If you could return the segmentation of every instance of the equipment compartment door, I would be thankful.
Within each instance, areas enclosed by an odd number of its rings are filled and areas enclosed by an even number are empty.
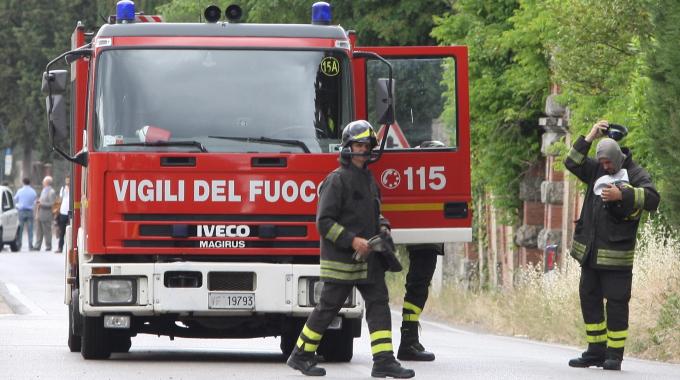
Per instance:
[[[395,108],[395,122],[388,129],[378,123],[381,105],[386,99],[388,68],[381,60],[369,58],[358,58],[354,60],[357,118],[369,120],[376,130],[380,139],[387,139],[383,157],[370,167],[380,185],[383,198],[382,211],[392,222],[395,241],[402,243],[470,241],[472,216],[469,207],[471,198],[470,175],[470,146],[467,47],[356,47],[356,51],[369,51],[380,55],[391,63],[393,70],[393,93]]]

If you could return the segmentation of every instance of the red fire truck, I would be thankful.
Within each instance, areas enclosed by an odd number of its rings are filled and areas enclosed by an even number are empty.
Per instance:
[[[282,352],[290,353],[301,327],[319,298],[319,236],[314,222],[318,187],[326,174],[336,168],[342,128],[354,119],[368,119],[380,132],[382,143],[371,169],[382,189],[384,215],[392,222],[395,243],[454,242],[471,241],[469,115],[466,47],[358,47],[354,33],[331,24],[329,4],[315,3],[310,25],[250,24],[239,22],[240,8],[230,5],[222,22],[220,10],[212,6],[205,10],[206,23],[163,23],[159,17],[136,14],[131,0],[119,1],[116,17],[90,34],[80,22],[72,35],[72,48],[49,63],[42,80],[47,95],[48,123],[53,149],[73,163],[72,222],[67,233],[65,264],[65,302],[69,307],[68,347],[88,359],[102,359],[130,349],[131,338],[140,333],[196,338],[236,338],[280,336]],[[349,298],[318,349],[328,361],[350,361],[353,339],[359,336],[364,303],[356,293]],[[64,61],[70,70],[53,68]],[[66,96],[70,96],[70,112],[66,112]]]

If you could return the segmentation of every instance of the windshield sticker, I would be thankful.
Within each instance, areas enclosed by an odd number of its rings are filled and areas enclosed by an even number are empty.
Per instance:
[[[125,141],[122,135],[114,135],[116,136],[110,135],[104,135],[103,140],[103,145],[105,146],[121,144]]]
[[[340,72],[340,64],[336,57],[324,57],[320,64],[320,68],[323,74],[327,76],[337,76]]]

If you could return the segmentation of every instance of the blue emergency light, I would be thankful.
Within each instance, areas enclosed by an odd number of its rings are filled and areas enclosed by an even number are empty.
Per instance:
[[[116,9],[116,23],[123,23],[134,22],[135,18],[135,6],[133,1],[129,0],[121,0],[117,2]]]
[[[332,17],[331,7],[329,3],[320,1],[313,4],[312,7],[312,24],[319,25],[330,25]]]

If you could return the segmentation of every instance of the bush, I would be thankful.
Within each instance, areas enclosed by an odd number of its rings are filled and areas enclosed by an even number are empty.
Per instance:
[[[585,332],[579,304],[578,288],[580,269],[576,262],[567,257],[568,263],[562,268],[543,275],[541,267],[529,267],[517,269],[514,289],[487,291],[476,293],[460,289],[454,286],[446,287],[440,294],[432,295],[426,306],[424,316],[496,333],[585,347]],[[630,309],[629,337],[626,346],[626,354],[649,359],[680,362],[680,259],[680,242],[666,230],[648,222],[641,229],[635,261]],[[403,274],[388,276],[392,299],[399,308],[403,297]]]

